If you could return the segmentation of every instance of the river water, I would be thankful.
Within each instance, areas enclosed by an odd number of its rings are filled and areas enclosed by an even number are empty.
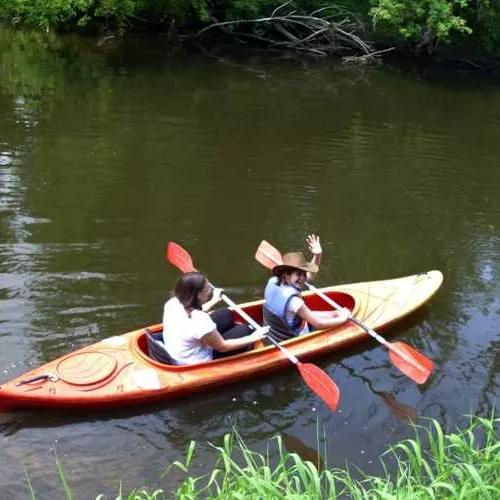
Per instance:
[[[305,237],[311,231],[321,235],[325,260],[316,285],[386,279],[439,268],[446,278],[440,291],[424,309],[385,333],[388,337],[409,343],[435,361],[435,371],[427,383],[419,387],[392,367],[385,351],[375,342],[315,361],[341,388],[340,410],[334,414],[319,402],[293,369],[153,407],[93,414],[38,411],[0,415],[0,498],[27,497],[29,491],[24,469],[39,498],[63,498],[64,488],[56,466],[60,462],[75,498],[93,498],[100,492],[112,497],[138,486],[173,488],[180,477],[160,477],[172,461],[182,458],[191,439],[197,442],[193,476],[209,471],[215,455],[208,442],[219,445],[224,434],[236,428],[251,448],[264,451],[270,437],[282,433],[292,452],[302,447],[319,449],[328,465],[354,464],[371,473],[381,472],[379,457],[391,444],[414,433],[397,409],[404,405],[426,426],[425,416],[438,419],[447,430],[464,423],[466,414],[489,415],[500,394],[500,197],[500,89],[498,82],[475,74],[416,73],[384,67],[346,68],[332,62],[177,52],[165,45],[139,40],[101,44],[91,40],[42,41],[1,31],[0,62],[0,383],[84,345],[160,320],[163,302],[179,273],[164,261],[164,244],[170,239],[187,248],[199,266],[238,303],[259,297],[268,273],[252,258],[261,239],[268,239],[282,250],[306,250]]]

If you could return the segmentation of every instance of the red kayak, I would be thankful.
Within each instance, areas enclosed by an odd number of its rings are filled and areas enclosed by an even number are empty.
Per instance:
[[[146,330],[157,333],[162,331],[162,324],[156,324],[106,339],[66,355],[0,385],[0,407],[7,410],[34,408],[78,408],[82,409],[142,405],[161,400],[170,400],[200,391],[278,370],[290,366],[290,362],[277,347],[257,345],[249,352],[222,359],[194,365],[176,366],[156,361],[149,356]],[[354,316],[370,328],[382,329],[410,314],[428,301],[439,289],[443,280],[441,272],[436,270],[396,279],[376,281],[322,288],[321,291],[341,306],[349,308]],[[370,338],[363,328],[350,321],[332,329],[318,330],[282,343],[291,353],[302,361],[347,347]],[[263,300],[240,305],[242,309],[258,323],[262,324],[262,310]],[[306,291],[303,296],[309,308],[326,310],[331,307],[318,296]],[[235,319],[243,321],[237,312],[233,311]]]

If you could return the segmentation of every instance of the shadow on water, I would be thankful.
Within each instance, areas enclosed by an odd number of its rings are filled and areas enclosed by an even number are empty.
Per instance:
[[[303,459],[309,461],[314,464],[319,471],[324,470],[325,466],[324,460],[319,452],[316,448],[311,447],[307,445],[300,439],[298,437],[288,433],[281,433],[285,446],[290,453],[295,453]]]
[[[394,395],[387,391],[380,391],[375,389],[374,386],[373,381],[367,377],[356,373],[356,370],[341,362],[339,363],[349,374],[349,375],[362,381],[369,389],[374,394],[379,395],[394,416],[398,419],[403,421],[414,422],[419,419],[415,408],[404,404],[398,401],[394,396]]]

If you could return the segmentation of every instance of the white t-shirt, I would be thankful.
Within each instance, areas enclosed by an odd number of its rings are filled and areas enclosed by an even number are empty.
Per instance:
[[[212,348],[202,343],[201,338],[216,329],[216,325],[208,314],[200,310],[193,310],[190,318],[183,306],[175,296],[165,303],[163,319],[163,339],[166,349],[172,358],[181,363],[186,364],[191,364],[209,361],[212,359]]]

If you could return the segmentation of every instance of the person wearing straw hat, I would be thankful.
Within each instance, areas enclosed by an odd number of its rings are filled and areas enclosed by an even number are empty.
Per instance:
[[[313,256],[311,262],[307,262],[302,252],[291,252],[283,254],[283,263],[272,268],[273,275],[269,280],[265,289],[265,304],[263,309],[265,322],[270,326],[269,335],[279,342],[307,333],[315,329],[323,329],[337,326],[348,320],[350,312],[347,308],[339,311],[313,311],[305,303],[300,294],[307,280],[311,281],[318,272],[322,256],[322,250],[319,236],[311,234],[305,239]]]

